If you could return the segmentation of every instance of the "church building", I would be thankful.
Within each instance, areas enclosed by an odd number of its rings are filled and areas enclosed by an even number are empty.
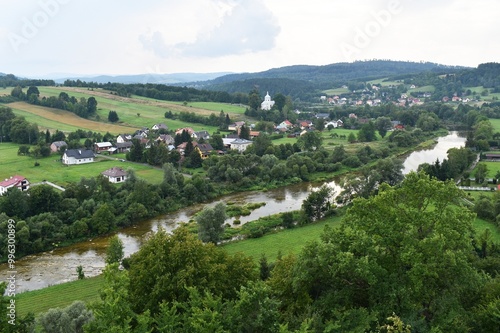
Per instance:
[[[264,100],[261,104],[261,109],[264,110],[271,110],[275,102],[271,100],[271,97],[268,92],[267,93]]]

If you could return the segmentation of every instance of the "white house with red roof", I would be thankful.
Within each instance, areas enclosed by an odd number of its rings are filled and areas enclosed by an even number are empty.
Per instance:
[[[0,195],[2,195],[6,193],[9,188],[16,187],[20,190],[23,191],[27,191],[29,188],[29,182],[25,177],[18,175],[16,175],[11,177],[8,179],[3,180],[5,181],[0,182]]]

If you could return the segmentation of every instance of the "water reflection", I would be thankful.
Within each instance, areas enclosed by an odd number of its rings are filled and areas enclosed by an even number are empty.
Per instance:
[[[457,148],[464,147],[465,145],[466,138],[459,136],[458,132],[451,132],[448,136],[437,138],[437,144],[431,149],[426,150],[416,151],[410,154],[406,159],[403,165],[404,167],[403,173],[407,174],[411,171],[417,170],[418,166],[425,163],[434,164],[438,159],[441,163],[445,159],[447,159],[447,153],[449,149],[453,148]]]

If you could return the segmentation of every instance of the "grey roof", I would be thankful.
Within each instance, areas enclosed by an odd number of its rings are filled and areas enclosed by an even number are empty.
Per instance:
[[[127,142],[120,143],[116,143],[115,145],[116,147],[121,149],[125,148],[129,148],[132,147],[133,143],[129,141],[125,141]]]
[[[113,167],[100,173],[102,174],[109,177],[119,177],[126,176],[127,173],[121,168],[117,167]]]
[[[66,150],[65,155],[69,157],[73,157],[77,159],[79,159],[95,157],[93,151],[84,149],[68,149],[70,150]]]
[[[252,141],[244,139],[238,138],[240,139],[236,139],[230,143],[233,144],[239,144],[237,145],[245,144],[249,144],[253,143]]]
[[[52,143],[55,147],[59,148],[63,146],[67,146],[67,143],[64,141],[56,141]]]

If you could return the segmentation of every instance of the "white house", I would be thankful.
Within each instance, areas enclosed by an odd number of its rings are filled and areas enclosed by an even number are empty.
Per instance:
[[[104,177],[108,178],[111,183],[117,183],[124,182],[127,178],[127,174],[122,168],[116,167],[114,167],[109,169],[102,172],[101,173]]]
[[[152,126],[152,130],[159,130],[161,129],[168,130],[168,126],[166,124],[162,123],[157,123],[159,124],[155,124]]]
[[[325,124],[325,128],[328,128],[329,125],[332,125],[333,129],[334,128],[342,127],[343,125],[343,124],[342,120],[338,119],[340,120],[329,121],[329,122]]]
[[[241,152],[245,151],[249,145],[253,144],[253,142],[249,140],[238,138],[240,139],[234,139],[230,144],[230,148],[238,151]]]
[[[3,180],[5,181],[0,182],[0,195],[2,195],[6,193],[8,189],[12,187],[16,187],[20,190],[23,191],[27,191],[29,188],[29,182],[25,177],[18,175],[16,175],[11,177],[8,179]]]
[[[267,93],[264,99],[264,100],[261,104],[261,109],[264,110],[271,110],[275,103],[275,101],[272,101],[270,96],[268,92]]]
[[[128,134],[121,134],[116,138],[116,142],[118,143],[122,143],[127,142],[132,140],[132,135]]]
[[[79,164],[90,163],[94,162],[94,154],[91,150],[81,149],[72,149],[65,151],[65,152],[62,158],[62,163],[68,165],[74,165]]]

